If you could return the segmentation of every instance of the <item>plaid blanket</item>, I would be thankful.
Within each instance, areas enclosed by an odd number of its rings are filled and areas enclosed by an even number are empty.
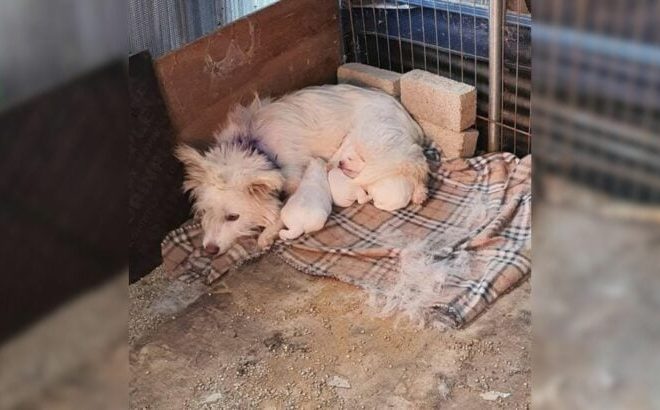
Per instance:
[[[458,159],[440,163],[437,156],[431,158],[431,176],[429,184],[429,199],[421,206],[413,205],[392,213],[382,211],[369,204],[334,210],[323,230],[288,242],[277,241],[271,251],[298,270],[314,275],[332,277],[361,287],[381,296],[385,306],[392,310],[403,310],[425,321],[461,327],[483,312],[486,307],[525,278],[531,271],[530,249],[531,239],[531,155],[520,160],[510,153],[495,153],[469,159]],[[256,238],[242,238],[227,254],[211,259],[201,251],[201,228],[198,222],[190,221],[166,237],[162,244],[164,266],[185,281],[203,279],[210,283],[219,278],[230,269],[262,255],[256,249]]]

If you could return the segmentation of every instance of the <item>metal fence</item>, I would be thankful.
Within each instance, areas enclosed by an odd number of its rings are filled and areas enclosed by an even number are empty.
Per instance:
[[[490,150],[507,150],[519,155],[531,153],[531,19],[528,2],[521,0],[493,0],[493,6],[500,5],[492,11],[488,0],[443,1],[439,0],[343,0],[341,4],[345,57],[347,61],[363,63],[395,71],[405,72],[414,69],[422,69],[473,85],[478,89],[477,126],[480,132],[478,150],[488,150],[488,135],[491,139]],[[490,25],[494,17],[500,17],[501,24]]]

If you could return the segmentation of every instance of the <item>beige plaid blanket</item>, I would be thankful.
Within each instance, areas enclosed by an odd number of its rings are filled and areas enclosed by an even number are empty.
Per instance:
[[[510,153],[496,153],[469,159],[459,159],[440,163],[431,157],[431,176],[429,184],[429,199],[421,206],[413,205],[393,213],[381,211],[369,204],[334,210],[323,230],[289,242],[276,242],[271,251],[298,270],[314,275],[332,277],[369,290],[388,310],[405,312],[425,322],[461,327],[483,312],[486,307],[525,278],[531,271],[530,249],[531,239],[531,155],[520,160]],[[204,280],[210,283],[234,267],[259,256],[255,238],[244,238],[224,255],[211,259],[201,251],[201,229],[199,223],[191,220],[168,235],[161,245],[165,267],[185,281]]]

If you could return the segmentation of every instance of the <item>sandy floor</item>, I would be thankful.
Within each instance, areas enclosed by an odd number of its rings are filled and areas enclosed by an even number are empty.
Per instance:
[[[461,331],[418,328],[406,320],[379,317],[366,301],[366,295],[358,289],[331,279],[311,277],[293,270],[273,256],[267,257],[232,273],[212,288],[197,284],[189,285],[168,278],[164,272],[157,271],[131,288],[130,326],[131,408],[175,409],[186,408],[347,408],[457,408],[461,409],[508,408],[526,408],[530,400],[530,339],[531,319],[528,282],[504,297],[472,325]]]

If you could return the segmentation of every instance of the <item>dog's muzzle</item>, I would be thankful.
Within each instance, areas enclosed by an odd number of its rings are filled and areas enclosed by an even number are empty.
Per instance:
[[[207,244],[204,248],[205,253],[212,255],[215,255],[219,253],[220,249],[217,245],[213,244]]]

